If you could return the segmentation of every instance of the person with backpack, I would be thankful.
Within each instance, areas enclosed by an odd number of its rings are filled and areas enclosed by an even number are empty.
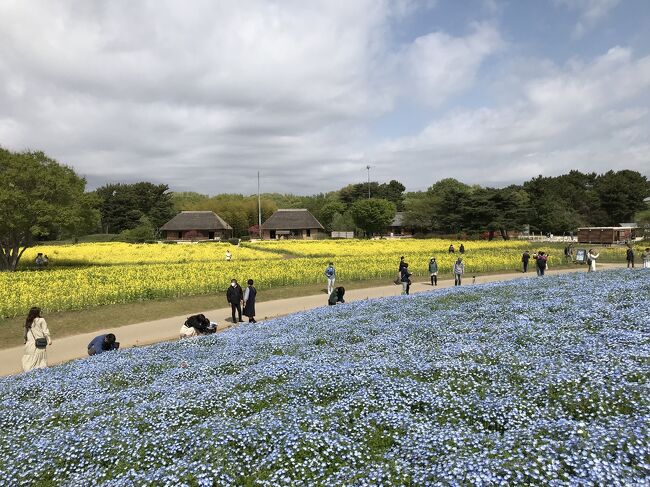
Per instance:
[[[116,341],[116,336],[112,333],[97,336],[88,344],[87,351],[89,356],[97,355],[108,351],[119,350],[120,343]]]
[[[435,257],[432,257],[429,262],[428,269],[430,275],[431,283],[432,286],[437,286],[438,265]]]
[[[47,356],[46,347],[52,344],[48,327],[46,321],[41,315],[41,309],[37,307],[32,307],[29,311],[24,326],[23,335],[25,346],[25,350],[22,359],[22,367],[24,371],[29,371],[38,368],[43,368],[47,367]]]
[[[336,270],[335,270],[333,262],[330,262],[324,273],[327,279],[327,293],[329,296],[332,292],[336,278]]]
[[[627,268],[634,268],[634,256],[635,258],[634,252],[632,247],[628,247],[627,251],[626,249],[626,254]]]
[[[408,263],[405,262],[402,268],[401,272],[402,294],[409,295],[411,282],[410,278],[412,274],[408,269]]]
[[[243,300],[243,291],[240,285],[238,284],[236,279],[232,279],[231,284],[228,289],[226,295],[228,303],[231,305],[232,319],[232,323],[243,322],[242,315],[242,311],[241,304]],[[237,311],[238,319],[237,321],[235,312],[236,312]]]
[[[243,309],[243,314],[249,318],[249,323],[256,323],[255,317],[255,308],[256,294],[257,292],[255,287],[253,286],[254,282],[252,279],[248,279],[247,283],[247,287],[244,292],[243,301],[244,308]]]
[[[531,256],[528,250],[526,250],[522,255],[521,261],[523,266],[523,273],[527,273],[529,261]]]
[[[596,270],[596,260],[599,256],[599,254],[595,253],[594,249],[589,249],[588,253],[587,254],[587,263],[588,267],[587,272],[595,272]]]
[[[454,263],[453,268],[453,272],[455,280],[455,286],[460,286],[461,284],[462,276],[464,273],[465,269],[464,264],[461,257],[458,257],[457,261]]]

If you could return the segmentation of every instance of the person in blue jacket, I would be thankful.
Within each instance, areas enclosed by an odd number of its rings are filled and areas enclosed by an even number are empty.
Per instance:
[[[119,349],[120,343],[116,341],[116,336],[111,333],[108,334],[100,335],[96,337],[89,343],[88,348],[88,354],[92,356],[105,352]]]

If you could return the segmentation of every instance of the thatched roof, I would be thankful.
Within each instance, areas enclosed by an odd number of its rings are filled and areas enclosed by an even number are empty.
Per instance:
[[[404,212],[396,212],[393,222],[390,225],[390,227],[403,227],[404,225]]]
[[[232,230],[232,227],[220,217],[212,211],[182,211],[161,227],[161,230],[168,231],[197,230]]]
[[[263,223],[262,228],[264,230],[288,230],[311,229],[325,229],[316,218],[306,209],[279,209]]]

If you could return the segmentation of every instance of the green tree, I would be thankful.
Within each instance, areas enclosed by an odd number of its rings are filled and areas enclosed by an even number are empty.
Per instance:
[[[346,210],[346,205],[340,202],[336,201],[332,201],[322,206],[320,210],[317,214],[317,218],[324,227],[326,231],[333,231],[332,222],[335,216],[344,214]]]
[[[385,199],[394,203],[398,211],[402,210],[404,206],[404,196],[405,186],[396,180],[392,180],[388,183],[384,183],[380,184],[376,182],[352,184],[343,188],[338,192],[340,201],[344,203],[348,206],[361,199],[368,199],[370,187],[370,196],[376,198]]]
[[[333,217],[330,225],[331,227],[331,231],[356,231],[356,225],[349,211],[342,214],[336,213]]]
[[[147,216],[141,216],[138,226],[121,232],[120,235],[126,242],[139,243],[153,240],[155,238],[156,230]]]
[[[406,195],[404,206],[405,208],[405,215],[404,217],[406,225],[411,227],[418,231],[426,233],[434,230],[440,227],[439,218],[439,197],[428,191],[423,192],[414,192]]]
[[[350,213],[356,225],[364,231],[367,236],[384,231],[392,222],[395,216],[396,210],[395,204],[387,200],[375,198],[358,200],[350,206]]]
[[[95,192],[101,200],[100,209],[103,230],[107,233],[119,233],[125,230],[132,229],[140,225],[140,219],[145,215],[154,227],[156,231],[176,214],[169,187],[164,184],[157,185],[149,182],[140,182],[133,184],[109,184],[99,188]]]
[[[600,224],[614,227],[620,223],[631,221],[636,212],[645,209],[644,199],[650,195],[650,184],[646,177],[635,171],[626,170],[615,172],[610,170],[596,179],[595,187],[605,218]]]
[[[96,226],[98,222],[98,214],[93,207],[94,200],[84,192],[86,181],[70,168],[58,163],[41,152],[26,152],[16,153],[0,148],[0,270],[7,271],[15,270],[25,250],[34,244],[37,240],[65,233],[69,235],[78,235],[80,231]]]

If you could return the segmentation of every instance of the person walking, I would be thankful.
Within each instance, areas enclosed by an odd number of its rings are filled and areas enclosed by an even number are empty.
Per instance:
[[[461,257],[458,257],[457,261],[454,263],[453,268],[453,272],[455,280],[455,286],[460,286],[465,269],[464,264]]]
[[[587,272],[595,272],[596,270],[596,260],[599,256],[599,254],[595,253],[594,249],[589,249],[587,256],[587,261],[588,267]]]
[[[243,301],[243,314],[249,318],[249,323],[256,323],[255,314],[256,288],[253,286],[254,282],[252,279],[248,279],[247,283],[248,285],[244,292]]]
[[[450,244],[448,251],[448,253],[452,254],[455,253],[455,249],[453,244]]]
[[[408,269],[408,263],[404,263],[401,272],[402,294],[408,295],[410,292],[410,288],[411,282],[410,278],[412,274]]]
[[[329,296],[332,292],[336,278],[336,271],[332,262],[330,262],[324,273],[327,279],[327,292]]]
[[[547,268],[547,260],[548,258],[545,252],[541,251],[536,254],[536,265],[537,275],[540,276],[544,276],[546,268]]]
[[[240,285],[238,284],[236,279],[232,279],[229,287],[227,291],[227,301],[231,304],[232,318],[232,323],[243,322],[241,305],[243,298],[243,291]],[[235,312],[237,312],[238,319],[237,321]]]
[[[111,351],[119,349],[120,343],[116,341],[116,336],[111,333],[97,336],[90,342],[87,348],[88,354],[91,356],[100,354],[104,352]]]
[[[646,269],[650,269],[650,248],[645,248],[645,249],[641,256],[643,263],[643,268]]]
[[[526,250],[522,255],[521,261],[523,266],[523,269],[522,272],[527,274],[529,261],[531,256],[528,250]]]
[[[428,267],[429,272],[432,286],[437,286],[438,265],[434,256],[430,260]]]
[[[46,347],[52,344],[49,330],[46,321],[41,315],[41,309],[37,307],[33,307],[29,310],[24,327],[24,336],[25,350],[22,359],[22,367],[24,371],[29,371],[38,368],[43,368],[47,367],[47,356]]]
[[[465,252],[465,248],[463,243],[462,242],[459,248],[459,252],[460,254],[464,254]]]
[[[628,247],[626,254],[627,268],[634,268],[634,259],[635,257],[634,252],[632,247]]]
[[[232,258],[232,255],[230,251],[228,250],[226,250],[225,256],[225,260],[226,262],[230,262]]]

